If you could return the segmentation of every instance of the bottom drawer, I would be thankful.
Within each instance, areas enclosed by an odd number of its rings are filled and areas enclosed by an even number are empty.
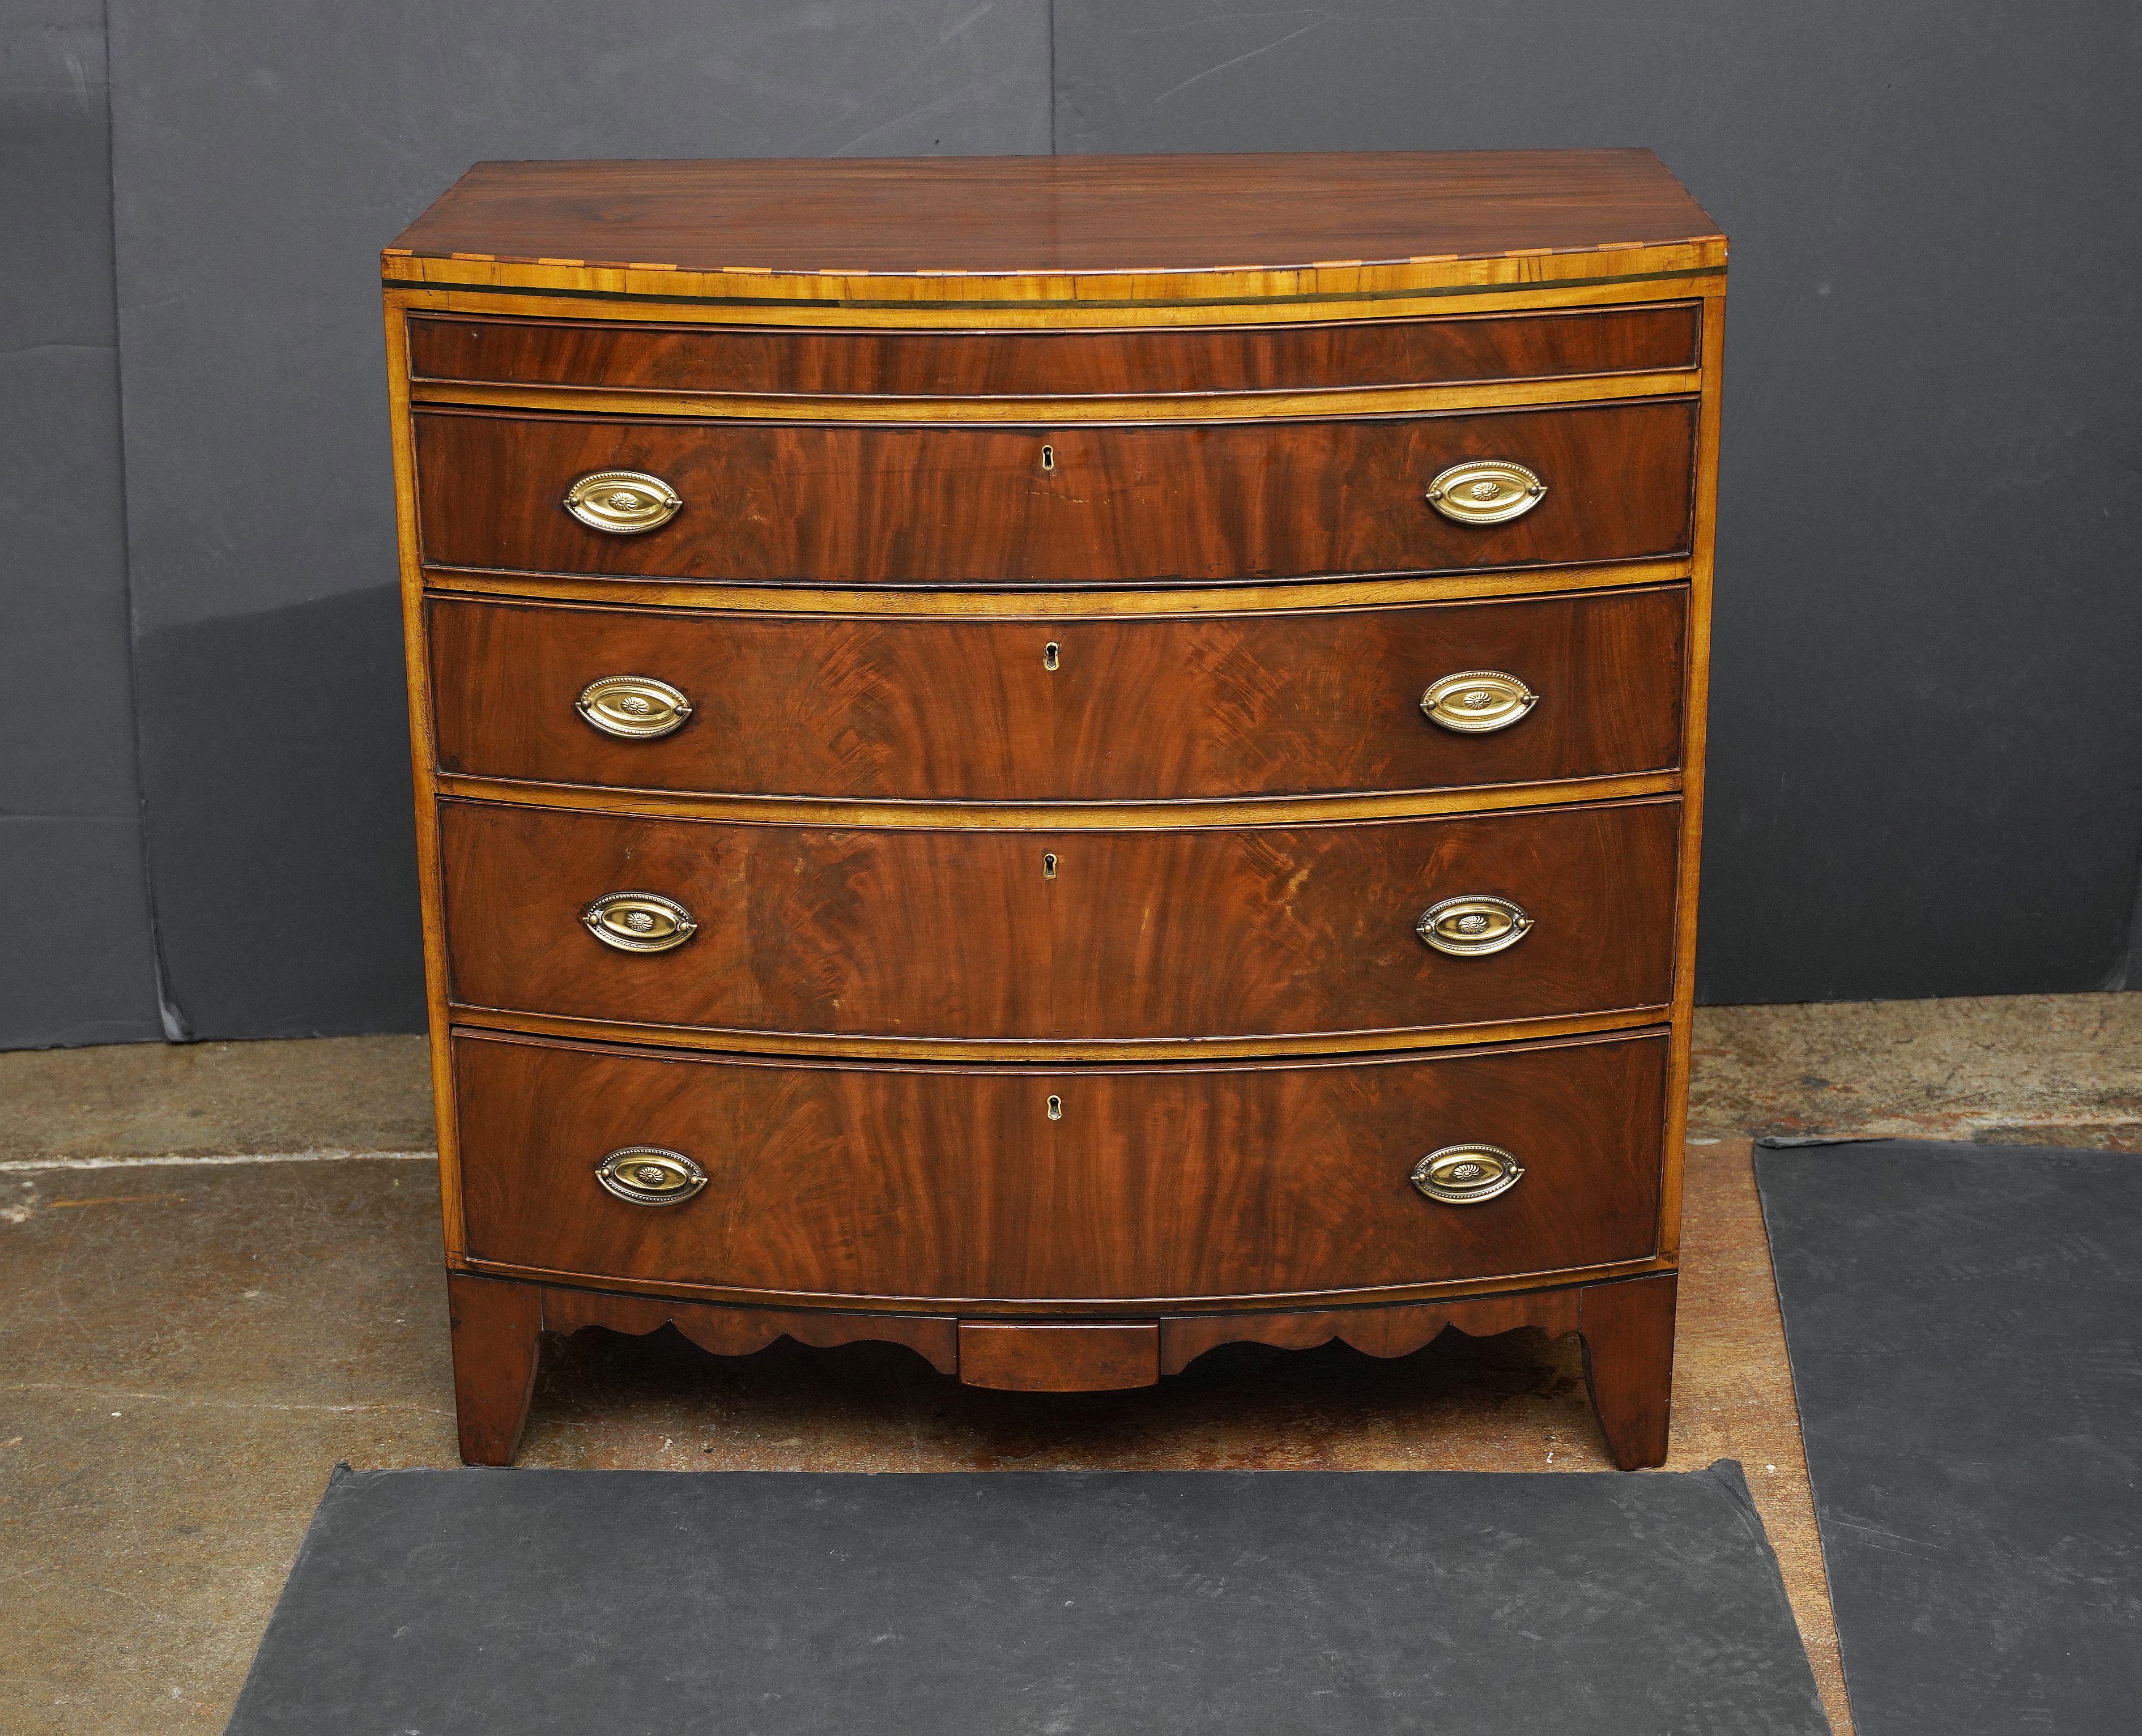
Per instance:
[[[663,1053],[461,1032],[454,1038],[462,1203],[469,1257],[499,1265],[800,1298],[1088,1303],[1303,1295],[1577,1268],[1646,1258],[1656,1250],[1666,1041],[1656,1033],[1387,1058],[1145,1067],[923,1067]],[[1468,1142],[1503,1148],[1523,1167],[1519,1180],[1494,1197],[1454,1204],[1427,1197],[1410,1178],[1424,1156]],[[704,1179],[688,1196],[655,1205],[613,1196],[596,1174],[609,1153],[641,1145],[682,1155],[692,1171],[657,1156],[651,1168]],[[1495,1174],[1490,1157],[1466,1176],[1460,1156],[1441,1181],[1461,1188]],[[640,1166],[619,1159],[616,1185],[634,1191]]]

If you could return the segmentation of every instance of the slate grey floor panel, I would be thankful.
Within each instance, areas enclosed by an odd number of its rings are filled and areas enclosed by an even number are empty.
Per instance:
[[[1772,1557],[1737,1465],[1656,1475],[1426,1472],[1012,1472],[906,1475],[524,1471],[336,1472],[229,1727],[233,1736],[502,1736],[869,1734],[872,1736],[1102,1736],[1164,1730],[1182,1736],[1385,1736],[1434,1730],[1479,1736],[1814,1736],[1829,1731]]]
[[[2120,1152],[1897,1141],[1757,1151],[1757,1163],[1853,1720],[1860,1736],[2130,1735],[2142,1726],[2142,1157]]]

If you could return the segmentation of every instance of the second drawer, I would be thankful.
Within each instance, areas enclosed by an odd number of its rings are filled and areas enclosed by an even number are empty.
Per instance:
[[[1640,773],[1679,763],[1686,588],[1677,586],[1506,601],[1133,619],[954,620],[695,614],[432,598],[427,607],[440,767],[449,774],[664,791],[892,800],[1128,801],[1476,787]]]
[[[1675,557],[1690,550],[1696,420],[1694,400],[1676,398],[1436,415],[1207,423],[898,426],[550,417],[421,407],[412,414],[423,559],[434,567],[727,581],[989,587],[1257,580],[1347,574],[1448,571]],[[1458,466],[1513,464],[1537,478],[1542,494],[1482,476],[1435,507],[1428,491]],[[565,504],[584,487],[585,520]]]
[[[1384,1033],[1664,1006],[1671,995],[1678,801],[1666,799],[1447,819],[1181,831],[904,831],[655,819],[461,801],[441,804],[446,922],[453,999],[466,1007],[698,1029],[860,1037],[1092,1043]],[[1433,945],[1415,926],[1431,908],[1462,898],[1489,902],[1444,910]],[[619,894],[653,895],[669,905],[600,903]]]

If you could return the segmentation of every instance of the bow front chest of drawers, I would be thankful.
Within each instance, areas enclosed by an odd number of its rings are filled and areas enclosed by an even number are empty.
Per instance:
[[[713,1351],[887,1339],[974,1384],[1059,1392],[1150,1384],[1228,1340],[1401,1354],[1448,1328],[1581,1334],[1596,1408],[1620,1463],[1657,1463],[1666,1449],[1690,990],[1725,240],[1647,152],[494,165],[473,169],[383,255],[453,1353],[464,1456],[495,1463],[515,1451],[544,1330],[679,1329]]]

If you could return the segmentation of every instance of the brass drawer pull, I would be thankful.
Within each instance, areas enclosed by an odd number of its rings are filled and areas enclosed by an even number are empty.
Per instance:
[[[1468,670],[1446,675],[1429,685],[1419,703],[1429,720],[1449,731],[1464,733],[1487,733],[1506,728],[1523,719],[1539,698],[1518,677],[1498,670]]]
[[[575,709],[590,726],[610,736],[627,739],[652,739],[664,736],[684,726],[693,709],[681,690],[651,677],[622,675],[600,678],[587,684],[575,701]]]
[[[599,940],[619,950],[637,953],[664,952],[686,943],[696,931],[697,925],[683,905],[659,895],[639,891],[617,891],[596,899],[582,914],[582,922]]]
[[[595,1176],[600,1185],[613,1196],[636,1206],[672,1206],[690,1199],[705,1186],[708,1178],[703,1170],[688,1156],[666,1148],[634,1145],[611,1152],[595,1166]]]
[[[595,530],[614,535],[634,535],[653,530],[669,522],[684,503],[668,483],[651,474],[631,471],[605,471],[585,475],[571,484],[561,503],[576,519]]]
[[[1417,935],[1431,948],[1452,956],[1478,956],[1498,952],[1517,944],[1532,929],[1535,921],[1514,901],[1493,895],[1468,895],[1443,900],[1424,912],[1415,923]]]
[[[1478,1142],[1446,1146],[1422,1157],[1410,1172],[1412,1185],[1427,1198],[1441,1203],[1463,1206],[1483,1203],[1511,1190],[1526,1172],[1513,1155],[1503,1148]]]
[[[1547,485],[1529,468],[1512,460],[1470,460],[1446,468],[1432,480],[1425,498],[1444,517],[1463,524],[1486,525],[1507,521],[1528,512],[1547,492]]]

